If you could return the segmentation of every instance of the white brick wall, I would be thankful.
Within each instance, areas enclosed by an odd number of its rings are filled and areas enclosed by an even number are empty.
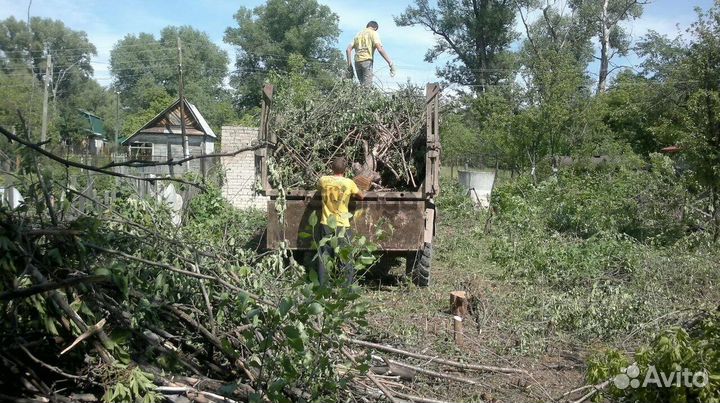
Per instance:
[[[223,185],[223,196],[237,208],[244,209],[253,207],[263,210],[267,209],[267,198],[255,193],[255,156],[253,151],[239,153],[232,157],[221,157],[221,163],[225,173],[225,181]],[[235,151],[241,148],[248,147],[258,136],[258,128],[235,126],[222,126],[221,152],[226,153]]]

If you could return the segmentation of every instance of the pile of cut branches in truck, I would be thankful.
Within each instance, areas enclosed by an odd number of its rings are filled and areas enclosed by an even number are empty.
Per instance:
[[[405,86],[391,93],[385,93],[377,89],[361,87],[345,81],[336,83],[326,94],[318,91],[301,97],[280,85],[276,91],[270,115],[269,130],[275,133],[277,141],[274,157],[281,181],[286,187],[314,189],[319,177],[329,172],[329,164],[335,157],[344,156],[352,166],[353,174],[368,176],[372,181],[374,190],[416,190],[423,181],[425,161],[425,134],[426,114],[424,98],[421,88],[414,86]]]

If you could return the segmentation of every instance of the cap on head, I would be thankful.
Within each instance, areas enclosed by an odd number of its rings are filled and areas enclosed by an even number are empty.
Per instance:
[[[379,26],[377,22],[375,21],[369,21],[366,26],[366,28],[372,28],[376,30],[378,30]]]
[[[344,174],[346,170],[347,166],[347,161],[345,157],[338,157],[332,160],[331,167],[333,174]]]

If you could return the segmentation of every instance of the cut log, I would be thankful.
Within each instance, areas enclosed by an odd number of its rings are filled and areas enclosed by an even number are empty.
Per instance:
[[[450,299],[451,309],[452,315],[457,316],[464,318],[467,314],[469,310],[469,305],[467,295],[465,291],[452,291],[450,294]]]

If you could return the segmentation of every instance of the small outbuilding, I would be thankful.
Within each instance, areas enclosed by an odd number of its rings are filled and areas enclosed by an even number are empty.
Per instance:
[[[157,115],[128,138],[121,143],[128,148],[128,154],[131,159],[151,161],[165,161],[169,158],[176,160],[184,158],[181,118],[181,101],[180,98]],[[185,132],[188,139],[188,152],[191,157],[214,153],[217,137],[195,105],[190,103],[184,98],[182,104],[185,126]]]

